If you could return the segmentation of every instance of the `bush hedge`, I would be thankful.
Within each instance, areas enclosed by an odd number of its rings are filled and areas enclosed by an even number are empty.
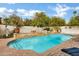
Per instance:
[[[0,38],[9,38],[13,37],[13,33],[10,34],[9,33],[7,37],[6,34],[0,34]]]

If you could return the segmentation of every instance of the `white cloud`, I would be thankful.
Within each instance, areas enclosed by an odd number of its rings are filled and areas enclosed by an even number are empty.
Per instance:
[[[20,9],[12,10],[14,9],[9,9],[2,7],[0,7],[0,16],[8,16],[12,14],[16,11],[17,13],[17,15],[22,16],[32,16],[37,12],[43,12],[45,11],[37,10],[32,10]]]
[[[44,12],[40,10],[30,10],[25,14],[28,16],[32,16],[37,12]]]
[[[44,11],[38,10],[29,10],[21,9],[17,9],[18,14],[24,16],[32,16],[37,12],[42,12]]]
[[[63,4],[64,5],[57,4],[55,9],[53,10],[57,12],[56,13],[55,16],[64,17],[67,13],[67,11],[71,8],[67,6]]]
[[[13,13],[15,11],[12,9],[7,9],[7,12]]]
[[[79,11],[79,6],[73,7],[68,6],[64,4],[55,4],[57,5],[53,8],[52,6],[48,6],[48,9],[52,10],[56,12],[56,14],[54,14],[54,16],[63,17],[68,14],[67,11],[70,10],[74,10],[72,11],[76,10]]]
[[[64,12],[60,12],[62,13],[58,13],[53,16],[63,17],[68,13]]]
[[[24,9],[18,9],[15,11],[22,13],[26,12],[26,10]]]
[[[56,12],[56,14],[54,14],[54,16],[63,17],[66,15],[68,10],[70,10],[70,7],[65,5],[65,4],[60,5],[62,4],[56,4],[56,6],[55,7],[49,6],[48,5],[48,9],[50,9]]]
[[[11,15],[14,11],[13,9],[9,9],[2,7],[0,9],[0,16],[7,16]]]
[[[24,9],[18,9],[16,10],[18,14],[24,16],[26,12],[26,10]]]
[[[75,10],[79,10],[79,6],[74,8]]]
[[[7,8],[1,7],[0,10],[0,14],[4,15],[3,14],[5,13],[6,9]]]
[[[6,10],[6,8],[2,7],[0,8],[0,12],[2,12]]]

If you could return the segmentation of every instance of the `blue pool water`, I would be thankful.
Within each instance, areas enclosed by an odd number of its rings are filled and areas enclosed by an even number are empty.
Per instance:
[[[69,40],[71,37],[72,36],[61,34],[49,34],[51,35],[43,36],[38,36],[29,38],[25,38],[17,39],[8,43],[8,46],[11,48],[16,48],[18,50],[32,50],[38,53],[42,53],[53,47],[58,45],[65,41]]]

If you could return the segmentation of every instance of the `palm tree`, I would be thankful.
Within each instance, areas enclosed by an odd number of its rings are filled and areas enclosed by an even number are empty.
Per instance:
[[[79,16],[77,11],[73,11],[73,15],[70,20],[69,23],[69,25],[74,26],[79,26]]]
[[[75,11],[73,12],[75,19],[79,21],[79,15],[77,11]]]
[[[77,11],[75,11],[77,10],[73,11],[73,15],[76,16],[77,15]]]

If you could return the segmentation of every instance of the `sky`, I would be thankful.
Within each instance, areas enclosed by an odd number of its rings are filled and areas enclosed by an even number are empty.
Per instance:
[[[46,15],[48,15],[49,17],[52,17],[52,16],[58,16],[58,17],[61,17],[64,18],[66,21],[69,21],[70,17],[72,17],[73,13],[74,10],[79,11],[79,4],[76,3],[0,3],[0,17],[8,16],[12,14],[15,12],[18,16],[21,16],[22,18],[32,18],[36,12],[45,12]],[[16,11],[16,12],[15,11]]]

